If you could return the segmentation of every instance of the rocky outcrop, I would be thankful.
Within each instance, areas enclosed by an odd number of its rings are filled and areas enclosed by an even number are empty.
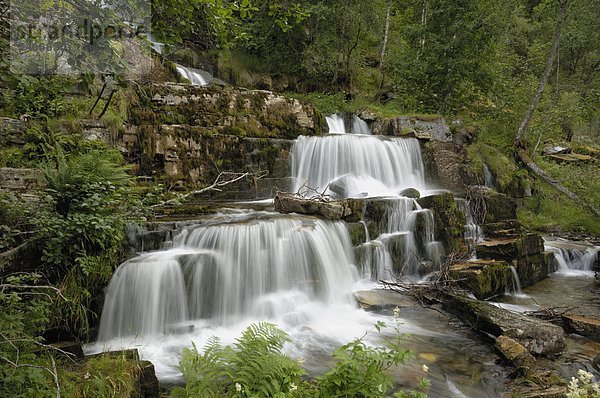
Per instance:
[[[504,336],[514,340],[523,346],[534,356],[554,356],[560,353],[565,345],[563,329],[551,323],[508,311],[488,303],[454,295],[447,295],[443,300],[443,309],[454,314],[481,332],[495,337]]]
[[[403,295],[389,290],[381,289],[372,289],[374,290],[362,291],[355,291],[353,294],[361,307],[370,310],[374,310],[399,307],[400,308],[410,307],[417,304],[416,303],[415,299],[407,295]]]
[[[438,115],[424,115],[420,116],[403,116],[391,118],[383,118],[377,120],[372,124],[371,129],[374,135],[382,135],[404,137],[412,137],[425,140],[446,141],[452,141],[452,134],[450,129],[444,118]]]
[[[27,126],[23,121],[15,119],[9,118],[0,118],[0,144],[2,147],[15,146],[23,145],[25,142],[24,137],[27,130]]]
[[[274,200],[275,210],[285,214],[289,213],[293,213],[318,216],[330,220],[360,220],[360,212],[362,208],[362,204],[358,201],[350,199],[344,200],[334,200],[328,201],[304,198],[291,193],[278,192]]]
[[[469,163],[466,152],[463,146],[456,145],[451,142],[430,141],[422,145],[422,155],[428,179],[442,186],[455,192],[465,192],[469,186],[479,184],[478,180]]]
[[[458,207],[452,193],[442,193],[444,194],[433,195],[420,198],[417,201],[422,207],[430,209],[434,213],[435,233],[436,239],[443,242],[446,253],[458,253],[466,251],[464,236],[465,215]]]
[[[512,275],[509,264],[505,261],[483,260],[476,259],[465,262],[453,264],[450,269],[450,277],[454,280],[462,287],[473,293],[479,299],[486,299],[504,293],[506,289],[511,283]]]
[[[29,169],[5,168],[0,168],[0,189],[19,192],[29,192],[39,190],[43,185],[43,173],[41,170]]]
[[[566,331],[570,333],[574,333],[595,339],[600,341],[600,320],[592,317],[571,314],[567,314],[562,316],[563,321]]]
[[[246,172],[267,171],[267,177],[259,179],[246,179],[228,187],[227,192],[219,194],[213,191],[213,198],[232,199],[259,199],[273,197],[274,188],[284,189],[291,184],[289,179],[291,140],[242,137],[233,135],[213,134],[202,127],[187,126],[163,125],[161,126],[130,126],[123,135],[119,146],[129,163],[134,165],[133,172],[140,175],[162,180],[172,186],[182,185],[191,188],[210,185],[221,171]]]
[[[294,139],[299,135],[318,135],[324,133],[326,124],[320,113],[311,105],[267,91],[218,86],[194,86],[182,84],[153,84],[144,87],[140,102],[130,110],[130,123],[137,126],[148,125],[186,125],[200,127],[210,134],[218,133],[246,137],[279,138]]]

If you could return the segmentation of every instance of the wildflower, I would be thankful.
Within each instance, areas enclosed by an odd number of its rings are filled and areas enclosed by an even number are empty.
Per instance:
[[[299,365],[303,365],[305,363],[305,359],[302,357],[301,357],[297,359],[297,361]]]
[[[383,392],[383,387],[381,383],[378,387],[379,392]]]
[[[242,391],[242,387],[239,383],[235,383],[235,386],[236,390],[238,393]]]
[[[289,390],[291,391],[295,391],[297,389],[297,385],[296,387],[295,383],[290,383],[290,385]]]
[[[86,372],[84,376],[84,380],[85,378],[86,380],[90,378],[91,376],[92,375],[88,372]]]
[[[396,306],[393,311],[393,314],[394,318],[398,319],[400,316],[400,311],[399,307]]]
[[[427,365],[423,364],[422,367],[422,368],[424,372],[428,372],[429,369]]]

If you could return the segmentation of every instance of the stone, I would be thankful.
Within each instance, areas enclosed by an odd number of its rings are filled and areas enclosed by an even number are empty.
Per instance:
[[[505,261],[483,260],[476,259],[461,263],[453,264],[450,269],[450,275],[452,279],[458,281],[459,285],[473,293],[479,299],[486,299],[505,292],[512,282],[512,275],[509,264]]]
[[[551,146],[547,146],[542,150],[542,154],[547,155],[567,154],[571,152],[571,148],[555,145]]]
[[[596,340],[600,340],[600,320],[593,318],[585,316],[571,314],[567,314],[562,316],[563,321],[565,326],[565,330],[570,333],[575,333],[584,336],[592,338]]]
[[[535,365],[536,361],[534,357],[529,353],[525,347],[513,339],[503,335],[496,338],[495,347],[496,349],[507,362],[524,373],[529,373]]]
[[[565,347],[564,334],[562,328],[551,323],[521,314],[511,312],[488,303],[456,295],[446,295],[442,300],[444,310],[454,314],[480,332],[489,335],[496,337],[503,335],[514,340],[525,347],[532,355],[552,357],[559,354]]]
[[[434,217],[435,235],[436,240],[443,242],[446,253],[462,253],[467,250],[464,240],[464,231],[466,222],[464,213],[458,207],[452,194],[448,192],[440,194],[422,197],[416,201],[424,208],[430,209],[433,213]]]
[[[16,192],[29,192],[39,190],[41,190],[44,186],[43,172],[41,170],[20,168],[0,168],[0,189]]]
[[[514,239],[501,239],[484,241],[476,245],[476,251],[477,257],[482,259],[501,260],[510,261],[518,257],[517,247],[516,243],[518,239],[512,238]]]
[[[406,197],[414,199],[419,199],[421,195],[419,191],[417,189],[413,188],[406,188],[400,192],[400,195]]]
[[[467,191],[468,187],[478,184],[479,179],[477,175],[470,166],[467,157],[467,153],[464,146],[459,146],[450,142],[430,141],[422,144],[422,156],[425,167],[426,179],[453,191],[461,193]]]
[[[160,389],[159,382],[156,375],[154,366],[151,361],[144,360],[139,362],[140,372],[138,380],[139,390],[139,396],[142,398],[159,398],[160,394]]]
[[[403,136],[410,135],[414,137],[427,140],[444,141],[452,141],[452,133],[444,118],[438,115],[422,115],[420,116],[402,116],[391,118],[384,118],[377,120],[372,124],[371,128],[374,135]]]
[[[344,224],[347,228],[350,235],[353,246],[357,246],[362,244],[366,242],[367,238],[366,233],[366,227],[364,223],[358,222],[349,222]]]
[[[303,198],[290,193],[278,192],[274,200],[275,210],[283,214],[293,213],[318,216],[330,220],[340,220],[348,218],[353,214],[353,208],[348,201],[340,200],[325,201]]]
[[[24,136],[27,130],[27,125],[23,121],[15,119],[2,117],[0,119],[0,146],[5,147],[15,145],[19,146],[25,144]]]
[[[416,304],[415,300],[409,296],[383,289],[372,289],[374,290],[352,292],[361,307],[367,309],[371,310],[400,307],[398,308],[411,307]]]

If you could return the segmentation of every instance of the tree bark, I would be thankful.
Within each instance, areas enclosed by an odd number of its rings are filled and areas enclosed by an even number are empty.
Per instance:
[[[386,14],[385,27],[383,39],[382,50],[381,49],[379,68],[382,75],[380,84],[379,89],[381,90],[384,84],[384,80],[385,78],[383,69],[384,65],[385,55],[386,54],[389,37],[390,16],[392,4],[391,0],[389,0],[387,9]]]
[[[582,199],[577,195],[547,173],[535,163],[527,148],[526,135],[527,129],[532,116],[540,100],[550,75],[552,67],[557,56],[560,39],[561,28],[565,18],[568,0],[562,0],[560,3],[560,8],[558,20],[554,31],[551,51],[548,58],[544,72],[540,79],[540,83],[532,101],[519,127],[516,138],[516,142],[518,150],[518,155],[521,161],[533,172],[543,180],[553,187],[596,215],[600,218],[600,211],[591,204]]]

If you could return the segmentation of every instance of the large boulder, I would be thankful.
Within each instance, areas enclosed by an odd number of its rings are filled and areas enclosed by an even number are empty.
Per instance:
[[[554,356],[562,352],[565,346],[564,334],[562,328],[549,322],[526,316],[522,314],[514,313],[488,303],[456,295],[446,295],[443,299],[443,309],[457,316],[480,332],[490,336],[498,337],[503,335],[514,340],[523,346],[534,356]]]
[[[291,193],[278,192],[274,200],[275,210],[283,214],[293,213],[318,216],[325,219],[332,220],[352,220],[356,214],[360,212],[360,208],[354,206],[355,201],[349,200],[333,200],[329,201],[323,200],[304,198]]]
[[[443,117],[438,115],[423,115],[419,116],[402,116],[390,118],[384,118],[376,120],[371,127],[373,134],[380,135],[414,137],[427,140],[446,141],[452,141],[452,133],[448,125]]]

